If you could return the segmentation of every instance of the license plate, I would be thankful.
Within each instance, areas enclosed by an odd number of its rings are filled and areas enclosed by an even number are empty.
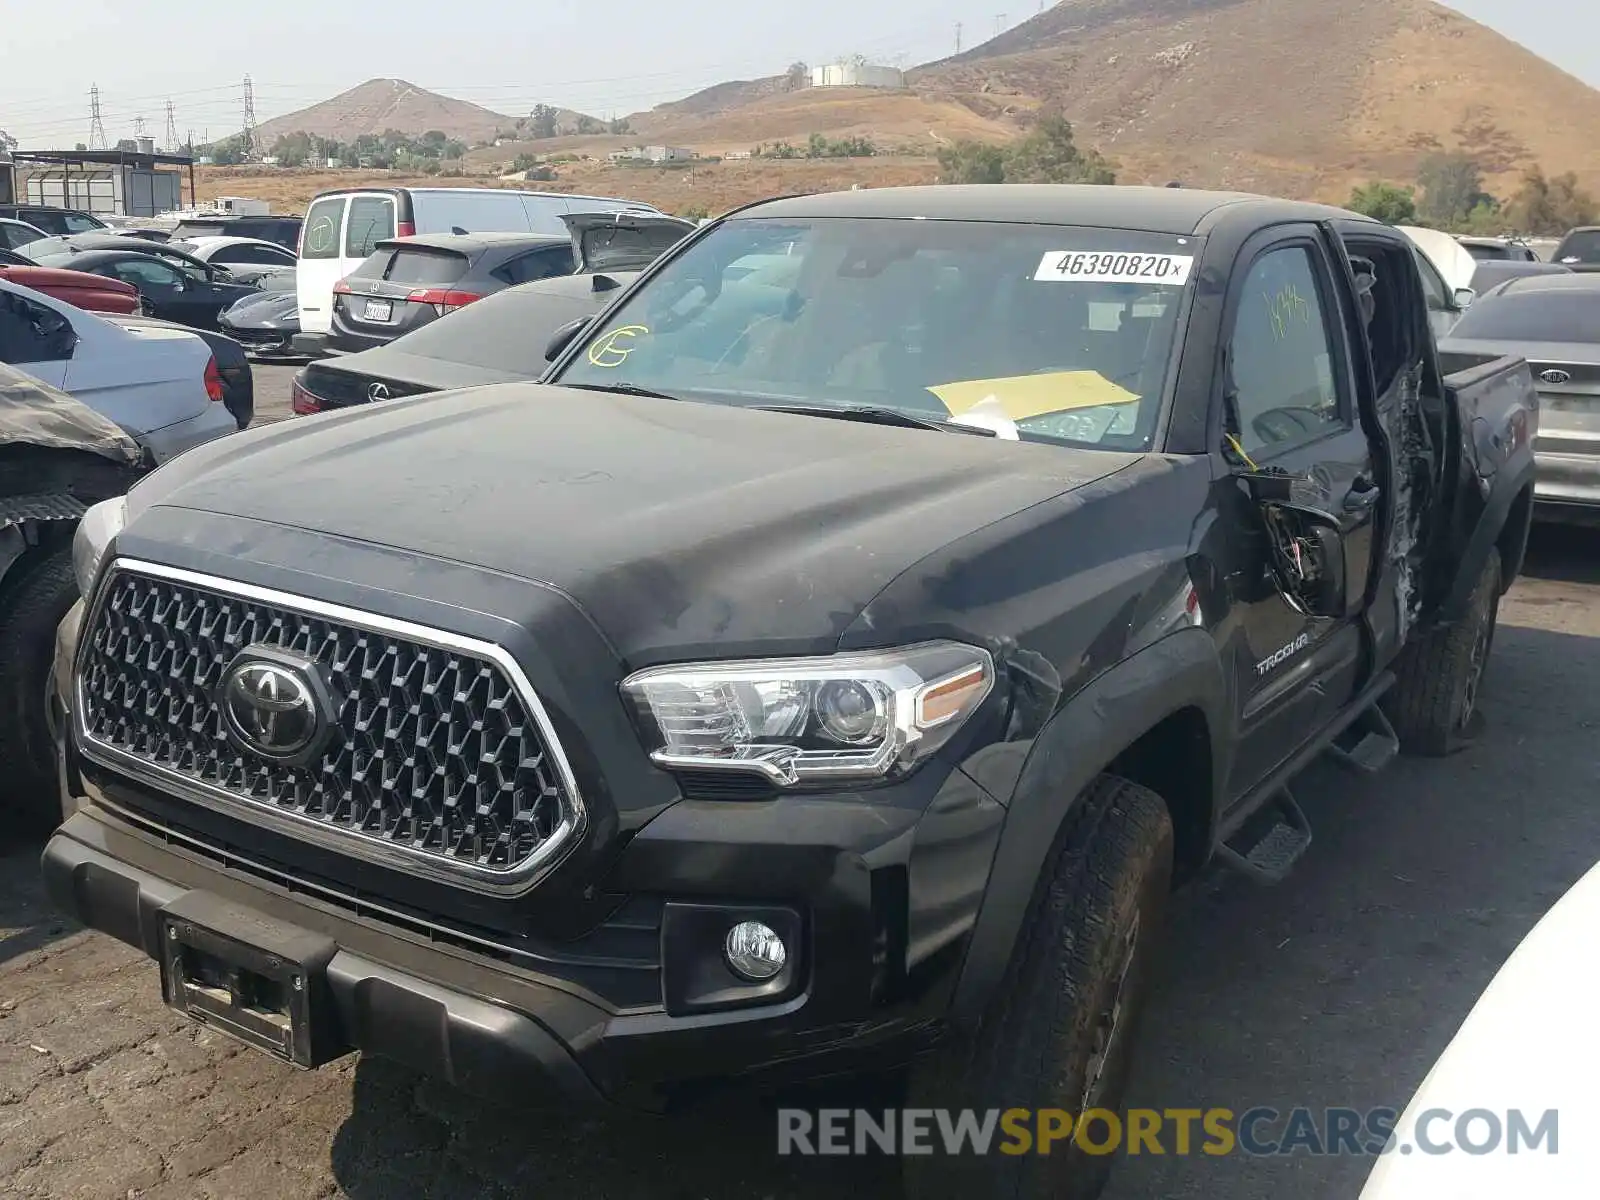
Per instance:
[[[284,925],[216,899],[190,893],[164,911],[161,920],[162,953],[160,959],[164,999],[171,1008],[230,1037],[288,1063],[309,1069],[339,1056],[345,1049],[335,1044],[324,970],[334,950],[332,942],[319,935]]]
[[[389,322],[392,317],[392,301],[381,300],[365,300],[364,319],[377,322]]]

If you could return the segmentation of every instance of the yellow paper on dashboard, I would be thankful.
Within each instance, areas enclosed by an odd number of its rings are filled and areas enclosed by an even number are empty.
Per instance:
[[[1092,370],[1071,370],[982,380],[960,381],[929,387],[953,415],[960,415],[991,397],[1012,421],[1072,410],[1133,402],[1141,398]]]

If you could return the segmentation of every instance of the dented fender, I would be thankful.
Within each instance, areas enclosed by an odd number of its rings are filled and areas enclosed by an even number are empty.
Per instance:
[[[999,744],[969,760],[965,768],[1007,805],[1007,812],[952,1007],[952,1019],[960,1024],[977,1020],[1001,980],[1058,835],[1086,787],[1127,748],[1171,715],[1192,706],[1204,715],[1210,742],[1210,778],[1195,779],[1193,795],[1164,797],[1171,807],[1201,804],[1205,847],[1210,848],[1237,738],[1224,669],[1210,634],[1197,627],[1172,633],[1107,670],[1063,703],[1030,741]],[[990,755],[1012,759],[1012,763],[982,762]],[[1011,778],[1015,781],[1007,791],[999,781]]]

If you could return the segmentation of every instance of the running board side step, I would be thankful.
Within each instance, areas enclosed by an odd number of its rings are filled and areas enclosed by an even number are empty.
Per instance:
[[[1348,768],[1364,774],[1377,774],[1390,765],[1400,753],[1399,738],[1388,718],[1377,705],[1373,704],[1366,709],[1327,746],[1328,755]]]
[[[1286,878],[1311,845],[1312,833],[1308,819],[1286,786],[1251,816],[1228,840],[1217,846],[1216,856],[1222,864],[1262,885],[1274,885]]]

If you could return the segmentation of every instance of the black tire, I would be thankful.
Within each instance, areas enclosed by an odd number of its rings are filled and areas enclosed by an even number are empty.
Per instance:
[[[54,650],[56,628],[78,597],[70,547],[36,551],[14,564],[0,588],[0,797],[0,809],[31,832],[55,826],[60,820],[59,783],[46,713],[47,684]]]
[[[1402,750],[1411,754],[1438,757],[1453,753],[1471,743],[1479,723],[1478,702],[1493,642],[1502,587],[1501,562],[1498,550],[1492,548],[1461,620],[1420,633],[1401,653],[1396,666],[1396,682],[1381,703],[1399,738]]]
[[[977,1031],[912,1067],[910,1105],[922,1108],[990,1110],[1062,1108],[1074,1116],[1097,1107],[1119,1113],[1139,1017],[1147,990],[1172,878],[1174,833],[1165,803],[1151,790],[1115,776],[1100,776],[1085,790],[1051,851],[1007,972]],[[1071,1142],[1057,1142],[1048,1154],[1001,1155],[999,1131],[989,1154],[906,1156],[902,1163],[908,1200],[1090,1200],[1103,1191],[1114,1156],[1088,1154]],[[1091,1125],[1091,1145],[1103,1144],[1107,1130]]]

